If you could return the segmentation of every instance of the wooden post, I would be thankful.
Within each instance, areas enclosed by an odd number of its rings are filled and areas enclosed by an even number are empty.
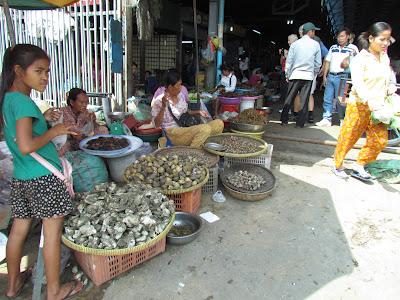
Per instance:
[[[197,98],[197,102],[198,106],[200,102],[199,83],[198,81],[199,71],[199,60],[198,45],[198,41],[197,22],[197,11],[196,0],[193,0],[193,17],[194,23],[195,43],[195,54],[196,72],[195,79]]]
[[[12,47],[16,45],[16,41],[15,32],[12,19],[11,20],[11,15],[9,7],[8,2],[7,0],[3,0],[3,7],[6,19],[7,28],[11,43]]]
[[[125,56],[124,54],[123,85],[124,83],[123,90],[123,96],[125,100],[124,103],[124,109],[127,110],[127,102],[126,102],[129,97],[133,96],[133,85],[132,70],[131,68],[133,60],[133,48],[132,44],[133,32],[133,8],[125,5],[123,5],[123,16],[125,16],[124,21],[125,24],[124,29],[124,35],[125,37],[123,41],[124,43],[124,50]]]

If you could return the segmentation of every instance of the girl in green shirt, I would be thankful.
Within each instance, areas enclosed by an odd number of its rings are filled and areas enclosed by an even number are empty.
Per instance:
[[[3,60],[0,88],[0,127],[3,131],[6,142],[13,156],[14,171],[10,199],[13,222],[6,249],[8,273],[8,286],[6,292],[6,297],[13,298],[18,297],[29,277],[29,270],[20,274],[20,265],[23,246],[30,229],[32,218],[43,219],[44,245],[43,251],[47,283],[47,299],[64,299],[77,293],[83,288],[82,284],[72,282],[60,285],[60,267],[61,235],[64,216],[72,210],[72,202],[64,183],[30,156],[31,152],[36,152],[58,169],[62,169],[55,147],[50,141],[57,136],[74,133],[70,131],[68,126],[60,124],[48,129],[46,121],[53,121],[59,118],[60,114],[54,110],[49,110],[43,115],[30,97],[32,89],[41,92],[45,90],[48,83],[50,60],[46,53],[39,47],[27,44],[19,44],[6,50]]]

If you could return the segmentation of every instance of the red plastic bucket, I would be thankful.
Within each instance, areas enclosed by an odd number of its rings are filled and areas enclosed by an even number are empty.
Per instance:
[[[238,104],[234,105],[228,104],[223,104],[221,103],[219,111],[221,113],[228,111],[229,112],[237,112],[238,114],[239,110],[239,106]]]

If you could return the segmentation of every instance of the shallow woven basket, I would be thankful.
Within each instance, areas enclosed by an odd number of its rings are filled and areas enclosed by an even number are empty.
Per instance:
[[[262,200],[269,196],[275,188],[276,183],[276,179],[272,172],[266,168],[258,165],[248,164],[243,164],[239,163],[237,164],[233,164],[229,167],[224,169],[220,177],[222,183],[227,192],[232,196],[240,200],[249,201],[255,201]],[[256,174],[263,177],[266,183],[257,190],[255,191],[239,190],[230,184],[227,179],[228,176],[239,170],[248,171]]]
[[[68,247],[79,252],[95,255],[109,256],[122,255],[133,253],[146,249],[150,247],[158,242],[165,237],[172,227],[175,219],[175,213],[171,216],[170,221],[164,231],[154,238],[146,243],[130,248],[118,249],[108,250],[110,249],[100,249],[90,248],[80,245],[74,243],[68,239],[63,235],[62,238],[62,242]]]
[[[231,153],[224,151],[218,151],[210,149],[204,147],[205,150],[211,153],[221,156],[236,158],[243,158],[259,156],[267,151],[268,145],[265,141],[260,138],[253,137],[248,135],[235,133],[223,133],[218,135],[212,136],[207,139],[204,144],[211,142],[218,143],[218,138],[220,137],[235,136],[239,136],[243,138],[248,139],[255,141],[257,141],[260,145],[260,150],[255,152],[245,153],[239,154],[235,153]]]
[[[161,190],[162,193],[166,195],[173,195],[180,194],[188,192],[190,192],[199,188],[200,188],[206,184],[209,178],[209,172],[208,168],[205,167],[206,173],[206,175],[203,181],[199,183],[198,184],[185,189],[173,190]],[[124,180],[127,182],[132,182],[126,178],[124,174]]]
[[[173,146],[175,147],[163,148],[155,151],[153,155],[157,157],[163,155],[163,156],[168,155],[192,155],[196,157],[201,157],[206,156],[209,158],[209,162],[207,165],[208,168],[215,166],[218,162],[219,160],[219,156],[210,153],[205,151],[205,150],[193,148],[186,146]]]
[[[263,200],[269,196],[273,191],[275,188],[275,187],[269,191],[261,193],[256,194],[252,194],[242,193],[234,190],[228,187],[223,183],[223,185],[228,194],[237,199],[244,201],[258,201]]]

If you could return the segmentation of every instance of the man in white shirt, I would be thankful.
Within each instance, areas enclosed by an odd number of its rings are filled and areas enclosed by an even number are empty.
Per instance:
[[[281,117],[282,126],[288,123],[289,115],[288,115],[290,108],[294,101],[297,94],[299,93],[301,102],[300,109],[296,123],[296,127],[304,127],[307,118],[308,108],[308,104],[313,80],[318,73],[321,66],[321,51],[319,43],[313,39],[316,30],[320,30],[312,23],[308,22],[303,25],[303,37],[295,42],[290,46],[288,56],[286,62],[285,71],[288,82],[288,90]]]
[[[323,106],[323,118],[320,122],[316,123],[317,126],[328,127],[332,125],[332,115],[338,113],[340,120],[344,120],[345,108],[338,100],[338,96],[342,94],[343,90],[339,92],[341,78],[349,78],[349,71],[348,69],[351,58],[358,54],[358,50],[356,46],[352,44],[349,44],[350,30],[347,28],[342,28],[337,35],[337,44],[331,46],[325,60],[323,74],[323,83],[325,87]]]

